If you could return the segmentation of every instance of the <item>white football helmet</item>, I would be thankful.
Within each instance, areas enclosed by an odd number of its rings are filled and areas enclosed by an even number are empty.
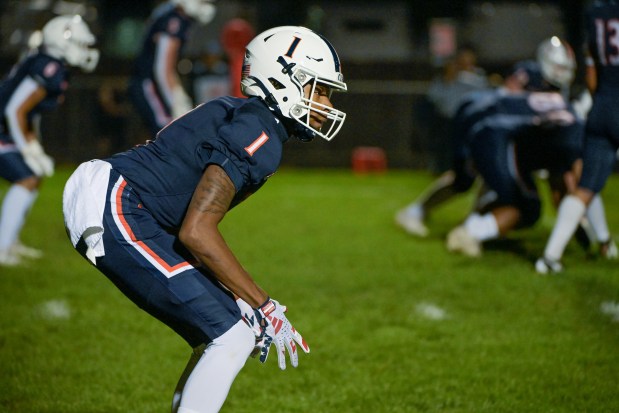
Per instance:
[[[42,28],[43,46],[50,55],[59,59],[64,59],[69,65],[79,67],[88,72],[94,70],[98,63],[99,59],[99,51],[94,48],[90,48],[95,42],[95,37],[91,32],[88,26],[79,15],[62,15],[52,19]]]
[[[537,50],[537,60],[540,66],[542,75],[545,80],[552,85],[559,88],[565,88],[570,86],[575,76],[576,62],[573,50],[569,44],[556,36],[553,36],[540,43]]]
[[[213,3],[214,0],[171,0],[174,5],[182,7],[183,11],[189,16],[195,19],[202,24],[206,24],[210,23],[213,19],[216,11],[216,7]]]
[[[347,115],[339,110],[310,100],[318,83],[325,86],[331,91],[347,91],[347,86],[344,81],[339,58],[334,48],[325,38],[309,29],[296,26],[283,26],[268,30],[258,35],[247,45],[242,72],[241,89],[246,96],[257,96],[262,98],[273,111],[285,118],[293,120],[293,135],[304,141],[309,141],[317,135],[329,141],[339,132]],[[319,130],[310,125],[310,110],[324,116],[327,120]],[[311,84],[309,98],[305,96],[304,86]]]

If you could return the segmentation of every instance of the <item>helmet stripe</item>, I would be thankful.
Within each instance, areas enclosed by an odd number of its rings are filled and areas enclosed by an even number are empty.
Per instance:
[[[318,33],[316,33],[327,45],[329,48],[332,54],[333,59],[335,64],[335,71],[337,72],[341,72],[341,66],[339,58],[335,49],[332,45],[325,37]]]

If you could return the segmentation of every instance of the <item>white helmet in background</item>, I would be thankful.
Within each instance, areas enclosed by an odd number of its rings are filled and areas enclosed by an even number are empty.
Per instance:
[[[213,3],[214,0],[171,0],[174,5],[182,7],[184,12],[189,16],[195,19],[202,24],[206,24],[210,23],[213,19],[216,11],[216,7]]]
[[[540,43],[537,50],[537,60],[539,64],[543,78],[552,85],[559,88],[565,88],[570,86],[575,76],[576,62],[573,50],[569,44],[556,36],[554,36]]]
[[[91,32],[88,26],[80,15],[65,15],[52,18],[42,29],[43,45],[50,55],[59,59],[64,59],[69,65],[79,67],[87,72],[91,72],[97,66],[99,59],[99,50],[89,47],[95,43],[95,37]]]
[[[260,96],[274,112],[295,122],[293,135],[304,141],[308,141],[317,136],[330,140],[338,133],[344,122],[346,114],[339,110],[311,101],[317,83],[325,86],[331,91],[347,91],[347,86],[342,76],[340,60],[333,46],[323,37],[307,28],[295,26],[283,26],[268,30],[258,35],[247,45],[242,73],[241,88],[245,96]],[[317,112],[328,119],[319,130],[310,125],[310,111]],[[308,99],[305,95],[304,86],[311,84],[311,91]]]

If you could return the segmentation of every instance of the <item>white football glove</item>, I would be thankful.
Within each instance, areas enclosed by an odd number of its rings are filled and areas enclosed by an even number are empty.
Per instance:
[[[193,104],[191,99],[185,92],[182,87],[178,86],[172,90],[172,100],[173,98],[172,107],[172,117],[175,119],[183,115],[193,109]]]
[[[254,348],[250,355],[253,359],[264,351],[268,354],[268,349],[272,341],[272,337],[266,335],[266,328],[264,323],[260,324],[260,315],[246,302],[240,298],[236,298],[237,305],[240,309],[243,321],[248,325],[255,335],[256,339]]]
[[[31,140],[20,149],[25,162],[38,177],[44,176],[51,177],[54,172],[54,160],[44,152],[43,149],[38,140]]]
[[[285,370],[286,367],[285,354],[287,348],[289,354],[291,363],[293,367],[298,367],[298,359],[297,344],[302,348],[305,353],[310,353],[309,347],[303,338],[294,328],[290,323],[284,314],[287,309],[285,306],[281,305],[275,300],[269,299],[255,312],[260,316],[262,322],[266,321],[266,335],[271,337],[276,347],[278,354],[278,362],[280,369]],[[265,346],[261,351],[260,361],[264,363],[268,356],[269,346]]]

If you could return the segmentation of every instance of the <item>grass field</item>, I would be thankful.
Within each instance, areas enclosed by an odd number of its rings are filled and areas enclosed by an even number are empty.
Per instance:
[[[414,198],[433,178],[429,174],[395,170],[384,175],[356,176],[347,171],[283,170],[277,173],[262,190],[229,214],[221,230],[245,266],[271,295],[289,307],[288,316],[310,344],[312,353],[300,356],[299,368],[279,371],[274,355],[265,365],[250,359],[234,385],[222,412],[364,413],[369,412],[476,413],[538,412],[549,413],[619,413],[619,321],[611,314],[619,305],[619,263],[591,259],[572,241],[564,261],[567,270],[562,276],[540,277],[533,272],[533,259],[541,252],[555,217],[549,207],[535,228],[513,234],[509,240],[490,244],[480,260],[447,254],[444,248],[445,233],[463,218],[471,200],[464,197],[438,210],[430,222],[432,234],[422,241],[406,235],[393,224],[393,213]],[[0,268],[0,412],[71,413],[168,412],[173,389],[190,353],[188,346],[168,328],[143,313],[73,251],[64,232],[61,210],[61,192],[71,168],[60,169],[43,187],[22,235],[25,243],[45,250],[45,258],[16,269]],[[619,178],[613,177],[604,193],[611,230],[619,231]]]

